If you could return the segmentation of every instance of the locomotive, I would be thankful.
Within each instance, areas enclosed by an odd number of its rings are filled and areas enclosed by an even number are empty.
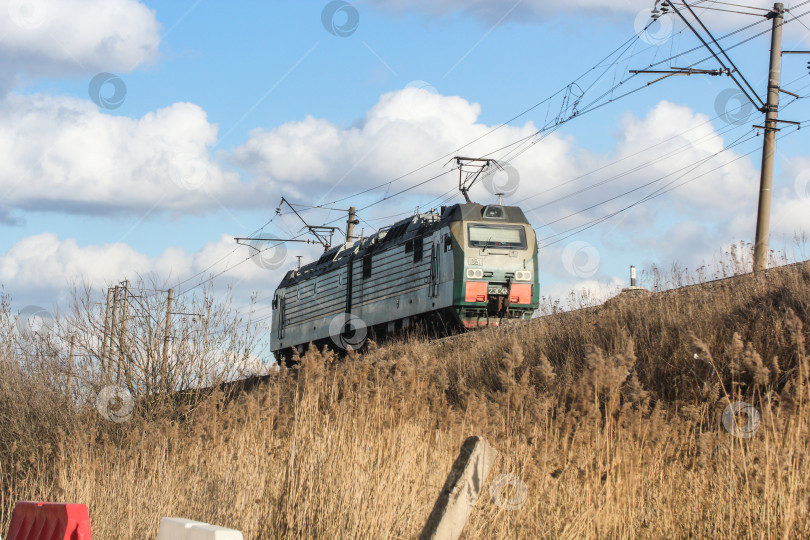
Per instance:
[[[295,349],[301,354],[309,344],[349,349],[361,347],[368,332],[380,337],[425,324],[448,333],[530,319],[539,304],[538,250],[534,231],[520,208],[501,204],[483,205],[469,201],[464,192],[467,202],[443,207],[437,212],[419,213],[379,230],[373,235],[355,240],[352,235],[352,219],[350,215],[345,243],[327,250],[315,261],[287,272],[274,294],[272,302],[271,349],[278,360],[290,363]]]

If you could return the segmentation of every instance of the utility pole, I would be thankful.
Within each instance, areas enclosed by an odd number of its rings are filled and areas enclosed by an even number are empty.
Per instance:
[[[127,362],[126,353],[127,311],[128,313],[128,295],[129,281],[128,279],[124,281],[123,290],[123,302],[121,319],[120,338],[119,345],[120,343],[119,359],[118,364],[116,367],[116,384],[120,384],[121,372],[122,369],[127,370],[125,366]]]
[[[779,93],[783,92],[798,98],[796,94],[780,88],[782,45],[782,31],[785,9],[783,3],[775,3],[772,11],[764,15],[772,21],[771,52],[766,102],[763,102],[710,31],[703,23],[686,0],[682,0],[677,4],[684,6],[708,36],[708,41],[678,8],[672,0],[656,0],[652,18],[657,19],[671,9],[695,35],[721,66],[719,70],[695,70],[687,68],[675,68],[671,71],[651,70],[631,70],[632,73],[666,74],[648,85],[673,75],[690,75],[696,73],[729,76],[739,88],[744,96],[761,112],[766,114],[764,125],[753,127],[764,130],[760,187],[754,249],[754,272],[766,270],[768,261],[769,228],[776,143],[777,123],[802,125],[798,122],[778,119]],[[787,51],[793,53],[807,53],[807,51]],[[662,9],[659,13],[657,8],[660,1]],[[746,14],[760,16],[760,14],[748,13]]]
[[[782,3],[775,3],[772,15],[772,27],[770,65],[768,83],[767,101],[765,107],[766,117],[765,121],[760,186],[754,254],[754,272],[766,270],[768,264],[769,228],[772,193],[774,161],[776,149],[776,135],[777,129],[781,70],[782,28],[784,17],[784,7]]]
[[[168,380],[168,350],[171,328],[171,322],[173,293],[173,289],[169,288],[168,293],[166,314],[164,332],[164,338],[162,355],[161,378],[160,387],[165,391],[169,391]]]
[[[107,294],[103,337],[101,359],[101,366],[102,372],[106,372],[108,359],[108,354],[110,337],[110,322],[111,306],[112,288],[108,288]]]
[[[108,361],[105,367],[105,384],[110,384],[111,380],[111,368],[113,356],[112,351],[114,341],[113,336],[115,333],[117,325],[118,304],[119,292],[119,287],[115,286],[113,293],[113,301],[111,321],[109,336],[110,338],[110,352]]]
[[[68,354],[66,369],[67,369],[66,386],[66,392],[69,397],[71,396],[71,383],[73,363],[74,349],[75,339],[75,335],[71,335],[70,339],[69,350],[69,356]]]

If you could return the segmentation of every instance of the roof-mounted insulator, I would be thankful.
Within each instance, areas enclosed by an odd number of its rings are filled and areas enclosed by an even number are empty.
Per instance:
[[[662,14],[660,10],[658,8],[659,0],[656,0],[653,7],[651,14],[651,17],[653,21],[657,21],[660,17]]]

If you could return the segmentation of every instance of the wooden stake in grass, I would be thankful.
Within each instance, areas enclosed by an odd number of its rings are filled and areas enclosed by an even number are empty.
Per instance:
[[[457,458],[454,463],[424,528],[420,536],[420,540],[432,539],[437,540],[454,540],[459,537],[474,506],[482,490],[487,477],[497,455],[497,451],[483,438],[473,435],[465,441]]]

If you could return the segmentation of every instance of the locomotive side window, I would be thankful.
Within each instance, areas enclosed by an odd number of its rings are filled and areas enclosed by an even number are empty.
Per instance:
[[[452,242],[450,234],[446,234],[444,238],[444,250],[445,252],[452,251]]]
[[[413,240],[407,240],[405,246],[405,253],[411,253],[413,250],[413,245],[414,247]]]
[[[416,237],[413,242],[413,263],[421,262],[423,257],[423,237]]]
[[[526,249],[526,240],[524,228],[517,226],[502,226],[478,224],[469,224],[468,229],[469,244],[471,247],[492,248]]]
[[[363,258],[362,273],[362,277],[365,279],[371,277],[372,263],[370,255]]]

